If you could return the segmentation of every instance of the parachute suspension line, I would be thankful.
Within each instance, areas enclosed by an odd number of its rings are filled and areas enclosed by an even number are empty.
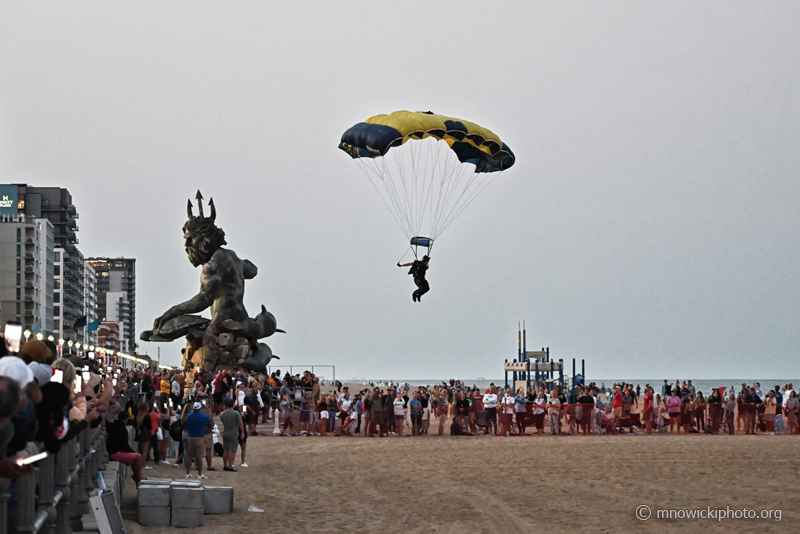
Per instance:
[[[407,236],[409,236],[409,230],[408,225],[403,223],[404,217],[404,211],[402,207],[401,202],[390,173],[385,168],[385,162],[381,161],[384,171],[381,171],[378,162],[373,160],[372,163],[376,175],[380,177],[384,185],[384,187],[394,207],[394,215],[403,232]]]
[[[359,158],[357,164],[359,168],[365,175],[368,179],[378,194],[384,204],[404,234],[406,233],[404,228],[396,214],[384,197],[380,190],[375,183],[370,174],[366,162],[363,158]],[[361,164],[362,160],[364,161],[363,165]],[[381,175],[378,175],[379,180]]]
[[[402,214],[406,221],[409,235],[409,239],[413,230],[413,226],[410,219],[410,203],[408,195],[408,189],[404,169],[404,163],[402,159],[402,155],[397,156],[399,151],[392,151],[396,167],[397,167],[402,187],[402,195],[398,194],[400,204],[404,206],[402,210]],[[391,176],[391,174],[384,161],[384,166],[386,169],[387,175]]]
[[[448,209],[437,222],[437,228],[444,226],[447,221],[448,221],[451,214],[460,207],[460,203],[465,194],[469,189],[479,175],[479,173],[474,172],[475,168],[467,180],[463,180],[464,172],[460,174],[456,183],[463,186],[460,193],[454,202],[450,202],[448,198]],[[448,193],[455,194],[455,188]],[[466,172],[466,167],[462,169]]]
[[[416,253],[413,248],[414,247],[409,246],[409,247],[403,254],[398,262],[399,263],[401,263],[405,258],[409,251],[410,250],[414,255],[416,260]]]
[[[436,152],[434,155],[433,146],[429,144],[429,161],[432,161],[432,164],[425,167],[431,169],[430,174],[430,180],[426,189],[421,211],[420,228],[427,210],[429,219],[432,217],[432,201],[431,204],[431,209],[428,211],[429,201],[431,198],[431,193],[437,170],[441,171],[440,159],[441,151],[441,146],[446,143],[443,141],[436,141]],[[427,182],[427,172],[424,177]]]
[[[373,171],[376,176],[380,178],[384,186],[386,193],[394,207],[394,211],[390,210],[395,218],[403,233],[407,235],[407,228],[402,223],[402,209],[399,205],[396,196],[397,196],[392,187],[391,176],[387,176],[384,172],[383,174],[378,167],[378,163],[373,160],[369,160]]]
[[[438,235],[435,230],[435,222],[439,217],[441,212],[446,206],[447,195],[446,194],[447,188],[452,187],[452,177],[454,173],[458,173],[458,165],[452,163],[451,158],[446,158],[446,163],[440,175],[439,182],[439,187],[436,193],[437,198],[435,208],[432,212],[431,217],[431,224],[432,232],[430,238],[435,239]]]
[[[462,182],[463,176],[469,168],[468,166],[455,167],[453,174],[456,176],[451,176],[444,191],[439,193],[443,195],[443,198],[441,208],[433,225],[434,230],[433,232],[437,237],[441,233],[439,230],[443,218],[451,209],[451,200],[454,194],[454,193]]]
[[[459,210],[442,229],[442,233],[472,202],[473,202],[475,198],[494,182],[504,171],[499,171],[492,176],[491,180],[485,183],[485,184],[479,191],[477,190],[472,196]]]

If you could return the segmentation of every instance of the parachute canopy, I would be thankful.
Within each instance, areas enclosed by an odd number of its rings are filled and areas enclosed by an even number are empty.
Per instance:
[[[432,243],[474,199],[481,192],[503,171],[514,164],[515,156],[509,147],[493,132],[472,122],[427,112],[396,111],[390,114],[377,115],[355,125],[343,133],[339,147],[357,161],[359,167],[371,182],[409,240],[413,237],[420,242],[410,244],[430,247]],[[424,245],[422,239],[430,239]]]
[[[446,142],[462,163],[471,163],[476,165],[476,173],[501,171],[513,166],[515,158],[513,152],[491,131],[471,122],[426,112],[397,111],[387,115],[377,115],[353,126],[343,134],[339,147],[354,158],[372,158],[386,155],[389,149],[400,146],[410,140],[432,137]]]

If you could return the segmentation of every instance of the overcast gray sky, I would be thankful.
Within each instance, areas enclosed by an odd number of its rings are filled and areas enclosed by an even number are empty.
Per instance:
[[[283,364],[335,364],[338,377],[403,378],[498,377],[505,358],[515,358],[517,320],[527,319],[529,346],[550,346],[554,358],[586,358],[588,377],[679,377],[800,376],[799,342],[800,114],[800,5],[796,2],[504,2],[491,6],[485,2],[85,2],[0,2],[0,181],[69,187],[80,214],[80,248],[85,254],[137,258],[137,325],[140,332],[168,307],[195,294],[200,273],[190,265],[181,246],[186,201],[199,189],[214,200],[231,249],[259,266],[259,277],[247,283],[246,304],[253,315],[264,302],[288,333],[268,340]],[[495,131],[515,152],[518,160],[439,239],[428,276],[432,289],[420,305],[411,301],[413,281],[394,265],[407,248],[407,241],[353,160],[336,148],[343,131],[368,117],[401,109],[427,110],[472,120]],[[179,363],[180,343],[160,344],[164,363]],[[156,354],[156,344],[142,344],[141,350]]]

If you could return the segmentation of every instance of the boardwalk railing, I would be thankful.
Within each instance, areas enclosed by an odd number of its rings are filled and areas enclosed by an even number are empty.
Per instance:
[[[104,431],[98,432],[94,438],[90,438],[90,429],[85,429],[75,438],[63,443],[57,456],[50,455],[34,464],[34,469],[20,477],[16,482],[16,506],[10,509],[8,505],[10,480],[0,479],[0,534],[17,532],[22,533],[66,534],[83,530],[82,517],[92,511],[89,502],[89,491],[98,487],[97,472],[102,471],[108,462]]]

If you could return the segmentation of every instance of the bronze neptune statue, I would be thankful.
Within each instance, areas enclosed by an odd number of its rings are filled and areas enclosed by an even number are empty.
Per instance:
[[[249,317],[243,303],[245,281],[254,278],[258,272],[256,266],[248,260],[239,258],[234,251],[222,247],[226,244],[224,231],[215,225],[216,212],[213,199],[209,199],[210,217],[204,217],[201,192],[196,195],[199,213],[194,217],[191,200],[188,204],[188,220],[183,228],[187,256],[194,267],[202,266],[200,291],[192,298],[170,308],[154,321],[153,329],[142,333],[140,337],[143,341],[164,342],[186,336],[187,346],[184,352],[183,365],[187,371],[195,368],[210,371],[222,368],[241,368],[261,372],[274,356],[269,346],[258,340],[283,330],[277,329],[275,317],[263,307],[255,319]],[[196,315],[209,308],[211,320]]]

